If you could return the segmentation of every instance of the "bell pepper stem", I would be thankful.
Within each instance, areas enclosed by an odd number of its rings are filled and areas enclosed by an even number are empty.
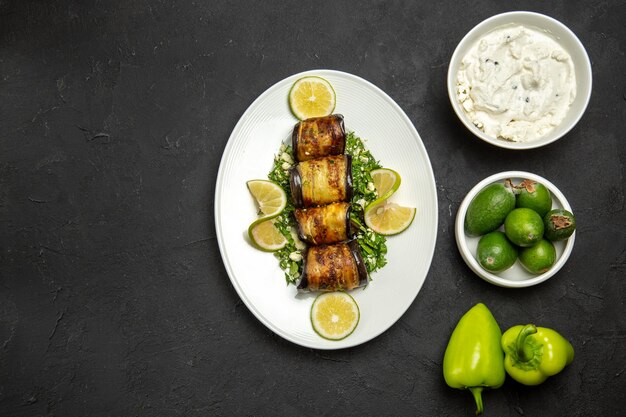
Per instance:
[[[483,390],[483,387],[470,387],[469,389],[473,396],[477,407],[476,414],[477,415],[482,414],[484,409],[483,407],[483,403],[481,394]]]
[[[519,334],[516,340],[516,348],[518,357],[520,361],[524,362],[528,361],[533,358],[533,353],[528,351],[529,346],[526,342],[527,337],[538,332],[536,328],[533,324],[528,324],[521,329]]]

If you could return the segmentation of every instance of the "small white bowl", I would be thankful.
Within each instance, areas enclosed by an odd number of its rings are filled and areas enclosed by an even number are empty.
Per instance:
[[[455,112],[465,126],[474,134],[483,140],[494,145],[504,148],[521,150],[540,147],[558,140],[572,129],[580,119],[585,111],[591,96],[592,84],[592,72],[590,60],[584,47],[580,41],[572,31],[560,22],[543,14],[523,11],[516,11],[496,15],[485,20],[473,28],[459,43],[452,56],[448,70],[447,85],[450,101]],[[462,60],[467,53],[478,40],[496,28],[507,24],[519,24],[537,29],[545,32],[558,42],[571,56],[576,75],[577,89],[576,97],[563,121],[544,137],[528,142],[512,142],[491,137],[475,126],[465,113],[457,97],[457,74]]]
[[[475,257],[477,245],[480,237],[470,237],[465,234],[464,227],[464,222],[469,204],[479,191],[488,185],[497,182],[503,182],[510,178],[514,184],[518,184],[524,179],[531,179],[546,186],[552,195],[553,203],[552,208],[561,208],[573,212],[566,198],[556,186],[541,176],[522,171],[505,171],[486,178],[473,187],[463,200],[457,213],[455,228],[455,233],[457,245],[464,260],[471,270],[485,280],[493,284],[504,287],[517,288],[532,286],[545,281],[561,269],[571,254],[575,240],[575,233],[564,241],[553,242],[557,253],[557,259],[554,265],[546,272],[539,275],[531,274],[518,261],[510,268],[498,274],[491,273],[482,268]]]

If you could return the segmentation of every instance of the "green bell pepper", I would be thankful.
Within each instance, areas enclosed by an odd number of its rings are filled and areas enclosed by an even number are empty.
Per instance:
[[[504,363],[503,359],[504,355],[500,346],[501,331],[495,319],[487,307],[480,302],[472,308],[461,318],[452,334],[444,355],[443,366],[444,379],[450,387],[460,389],[469,389],[473,396],[477,407],[476,415],[483,412],[482,391],[485,387],[498,388],[504,383],[505,377]]]
[[[525,326],[519,324],[507,330],[503,335],[501,341],[502,348],[505,353],[505,360],[504,365],[507,372],[514,380],[526,385],[538,385],[545,381],[548,377],[559,373],[564,367],[572,362],[574,357],[574,349],[570,342],[554,330],[548,328],[536,327],[532,323]]]

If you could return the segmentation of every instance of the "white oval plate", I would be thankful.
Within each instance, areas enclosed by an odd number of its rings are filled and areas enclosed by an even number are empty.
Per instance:
[[[215,202],[216,233],[224,265],[235,289],[250,311],[268,328],[289,341],[307,347],[321,349],[337,349],[359,345],[379,335],[395,323],[410,306],[423,284],[430,266],[435,246],[438,216],[434,176],[426,150],[416,129],[401,108],[384,92],[369,82],[351,74],[328,70],[316,70],[293,75],[275,84],[258,97],[245,112],[233,130],[222,157],[216,183]],[[392,199],[396,203],[417,208],[417,214],[411,226],[404,233],[388,238],[387,266],[372,275],[372,280],[368,286],[351,292],[360,307],[361,320],[353,334],[341,341],[324,340],[313,331],[309,316],[314,294],[298,295],[293,285],[287,285],[276,258],[272,254],[253,249],[247,238],[247,227],[257,218],[255,204],[246,187],[246,180],[266,178],[281,143],[288,136],[297,121],[290,111],[287,98],[290,87],[297,79],[307,75],[320,75],[333,85],[337,95],[336,113],[344,114],[347,130],[352,130],[365,141],[367,147],[383,166],[396,170],[402,176],[402,184]]]
[[[475,258],[477,245],[480,238],[467,236],[464,231],[464,222],[468,207],[470,203],[479,191],[488,185],[497,182],[503,182],[509,178],[517,185],[526,178],[542,184],[550,191],[553,199],[552,209],[560,208],[572,212],[572,208],[563,194],[554,184],[539,175],[522,171],[508,171],[495,174],[484,179],[471,189],[462,202],[457,213],[455,228],[455,233],[457,245],[464,260],[471,270],[488,282],[502,287],[519,288],[536,285],[549,279],[561,269],[571,254],[574,245],[576,232],[566,240],[553,242],[557,253],[557,259],[555,263],[548,271],[539,275],[531,274],[518,261],[510,268],[500,273],[495,274],[483,269]]]

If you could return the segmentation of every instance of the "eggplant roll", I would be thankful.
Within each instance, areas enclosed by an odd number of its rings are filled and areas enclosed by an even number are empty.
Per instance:
[[[353,193],[352,170],[352,159],[350,155],[339,155],[319,158],[301,162],[292,169],[290,175],[290,185],[293,202],[296,208],[324,205],[335,202],[346,202],[351,200]]]
[[[345,153],[346,138],[343,115],[335,114],[329,116],[310,118],[297,123],[294,127],[292,134],[292,145],[296,161],[304,161],[320,157],[332,155],[339,155]]]
[[[319,207],[297,209],[293,212],[297,223],[298,234],[301,240],[312,245],[329,244],[345,241],[352,239],[353,235],[350,218],[350,211],[351,205],[345,202],[341,202]]]
[[[349,290],[367,285],[368,277],[359,246],[355,239],[346,243],[340,243],[331,245],[309,246],[304,258],[303,270],[298,287],[299,291],[330,291]]]

